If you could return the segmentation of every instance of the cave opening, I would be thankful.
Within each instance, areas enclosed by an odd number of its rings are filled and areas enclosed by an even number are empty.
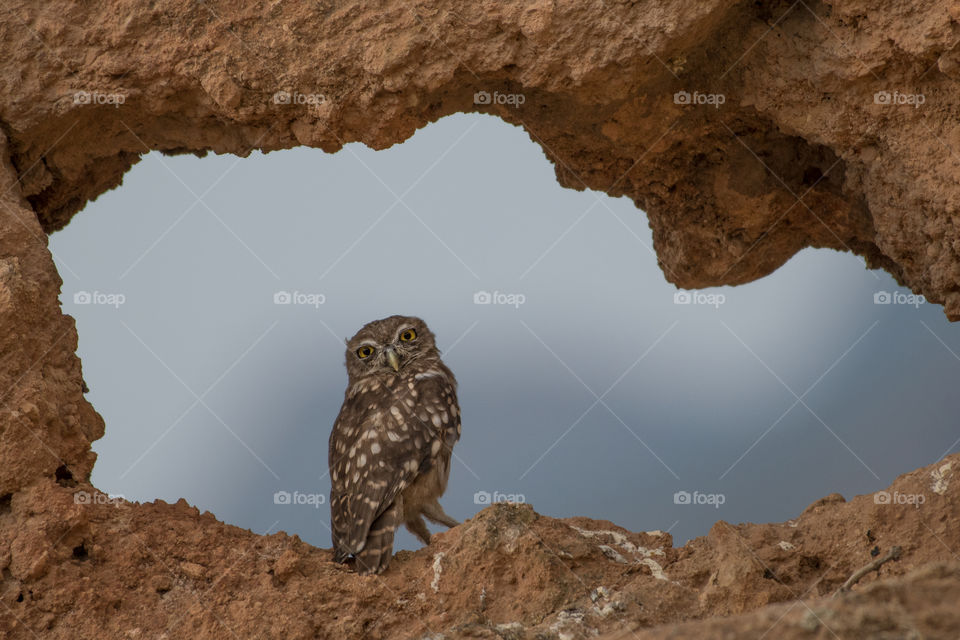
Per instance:
[[[935,305],[913,303],[886,273],[866,270],[858,257],[828,250],[804,250],[772,275],[747,285],[686,292],[669,285],[658,267],[646,218],[628,199],[562,189],[542,151],[523,131],[492,117],[459,114],[431,124],[402,145],[378,152],[353,144],[333,155],[304,148],[244,158],[148,155],[126,175],[123,187],[102,195],[49,241],[62,278],[63,310],[77,319],[88,399],[107,421],[92,479],[98,489],[134,501],[185,499],[223,520],[263,534],[281,530],[328,547],[326,440],[345,388],[343,340],[368,320],[396,313],[419,315],[429,323],[459,381],[465,427],[444,504],[451,516],[466,520],[491,501],[513,497],[552,517],[590,516],[637,530],[669,529],[678,543],[706,532],[715,521],[776,521],[791,517],[822,495],[865,493],[886,487],[895,476],[955,451],[953,418],[960,406],[950,382],[960,364],[960,336]],[[404,531],[396,548],[417,548],[416,541]]]

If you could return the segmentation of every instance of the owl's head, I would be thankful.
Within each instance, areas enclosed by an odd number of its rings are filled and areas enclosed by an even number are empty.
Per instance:
[[[346,364],[349,378],[351,382],[366,376],[403,373],[412,370],[421,370],[427,368],[440,359],[440,353],[436,346],[434,335],[420,318],[395,315],[366,324],[351,338],[346,341]]]

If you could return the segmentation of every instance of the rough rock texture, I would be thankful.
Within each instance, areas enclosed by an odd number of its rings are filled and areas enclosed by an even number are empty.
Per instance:
[[[717,524],[707,536],[675,549],[668,534],[627,532],[608,522],[541,518],[528,506],[493,506],[416,553],[401,552],[386,576],[362,578],[329,561],[331,553],[282,534],[260,538],[184,504],[103,504],[88,480],[95,459],[89,444],[103,435],[104,423],[83,397],[74,323],[58,306],[59,278],[46,245],[46,233],[61,228],[89,200],[120,183],[123,173],[146,151],[245,154],[309,144],[333,152],[351,140],[382,148],[401,141],[428,122],[457,111],[484,111],[523,126],[554,162],[561,185],[627,195],[648,212],[664,275],[682,287],[745,282],[769,273],[805,245],[853,250],[960,318],[958,100],[954,80],[960,77],[958,6],[899,0],[773,3],[668,0],[661,2],[333,2],[9,2],[0,7],[0,466],[0,629],[8,638],[195,638],[425,637],[580,638],[596,633],[635,637],[731,637],[776,627],[775,638],[955,637],[960,626],[960,511],[957,455],[897,479],[893,496],[924,495],[922,506],[828,496],[787,524]],[[905,553],[838,599],[826,599],[852,572],[896,544]]]
[[[761,525],[717,523],[708,535],[675,549],[668,533],[631,533],[609,522],[578,518],[559,520],[540,516],[528,505],[494,504],[417,552],[400,552],[384,576],[362,577],[331,561],[331,554],[283,533],[262,537],[223,523],[185,503],[102,503],[89,485],[47,477],[14,494],[0,513],[0,561],[4,578],[0,592],[0,631],[10,638],[48,637],[57,638],[427,638],[587,638],[603,632],[615,637],[686,638],[725,637],[772,629],[774,638],[955,637],[960,627],[960,560],[953,550],[960,546],[960,453],[930,467],[899,477],[888,491],[893,500],[879,505],[871,494],[847,502],[836,494],[817,501],[791,522]],[[885,564],[840,598],[828,599],[851,573],[896,544],[904,548],[901,560]],[[925,496],[921,506],[897,502],[914,495]],[[677,622],[746,613],[676,626]]]
[[[405,139],[427,123],[460,110],[487,112],[524,127],[554,163],[561,185],[629,196],[648,213],[665,277],[683,288],[746,282],[769,273],[807,245],[854,251],[960,319],[960,153],[960,101],[955,80],[960,78],[960,7],[954,3],[889,0],[734,2],[729,0],[453,2],[242,2],[37,2],[8,0],[0,20],[0,121],[23,192],[47,232],[61,228],[89,200],[120,183],[123,173],[149,148],[171,153],[247,153],[308,145],[334,151],[353,140],[381,149]],[[475,104],[477,92],[488,92],[488,104]]]

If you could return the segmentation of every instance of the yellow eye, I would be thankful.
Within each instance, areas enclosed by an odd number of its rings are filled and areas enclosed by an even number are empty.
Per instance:
[[[361,360],[367,358],[373,354],[374,348],[370,346],[362,346],[356,351],[357,355]]]
[[[401,341],[410,341],[414,340],[417,336],[415,330],[411,328],[406,330],[401,333],[400,337]]]

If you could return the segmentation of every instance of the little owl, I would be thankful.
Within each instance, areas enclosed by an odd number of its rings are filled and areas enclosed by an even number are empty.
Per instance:
[[[330,500],[334,561],[343,562],[351,555],[355,556],[357,572],[365,574],[384,572],[391,560],[394,532],[401,522],[426,545],[431,538],[422,516],[451,528],[459,523],[444,512],[437,500],[446,490],[453,447],[460,437],[461,427],[454,375],[442,361],[433,335],[421,318],[393,316],[365,324],[347,343],[346,358],[348,381],[344,401],[330,436],[328,460],[332,486]]]

